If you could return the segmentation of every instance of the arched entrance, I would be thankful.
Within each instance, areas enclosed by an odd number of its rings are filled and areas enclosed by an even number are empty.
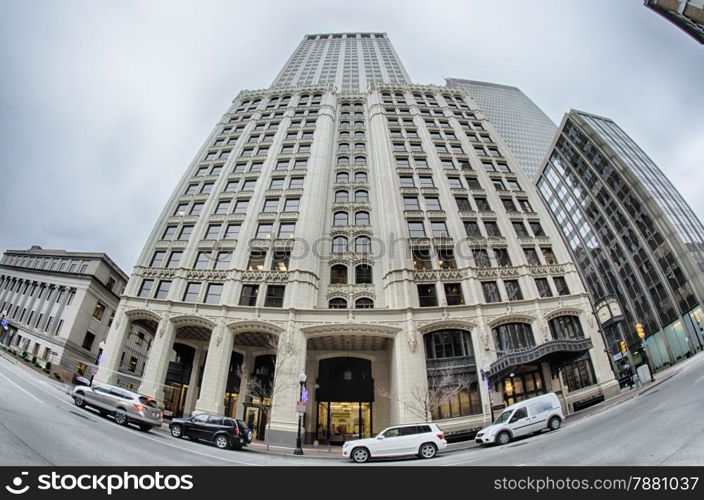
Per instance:
[[[370,437],[372,428],[372,406],[374,399],[374,382],[372,376],[372,364],[370,360],[347,356],[320,360],[318,374],[316,381],[316,399],[317,403],[316,440],[333,444],[341,444],[348,439]]]

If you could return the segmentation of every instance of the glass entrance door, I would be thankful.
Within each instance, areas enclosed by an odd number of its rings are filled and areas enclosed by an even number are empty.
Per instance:
[[[253,439],[263,440],[265,436],[266,424],[267,421],[266,414],[260,407],[252,406],[245,406],[244,421],[253,433]]]
[[[372,424],[371,419],[371,402],[319,402],[318,409],[317,439],[322,442],[327,442],[331,444],[341,444],[346,440],[371,437]]]

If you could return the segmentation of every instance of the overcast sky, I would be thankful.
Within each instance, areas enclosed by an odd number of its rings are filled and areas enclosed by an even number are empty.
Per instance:
[[[701,219],[704,214],[704,48],[676,27],[643,6],[642,0],[422,1],[349,0],[299,1],[67,1],[0,0],[0,250],[29,248],[31,244],[77,251],[104,251],[129,274],[153,226],[185,168],[239,90],[267,88],[306,32],[386,31],[415,84],[444,84],[443,77],[458,77],[518,86],[558,124],[567,109],[576,108],[613,118],[669,176]]]

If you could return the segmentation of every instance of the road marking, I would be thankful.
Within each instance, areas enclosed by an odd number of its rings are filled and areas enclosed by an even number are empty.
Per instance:
[[[704,376],[703,376],[699,378],[695,381],[695,383],[700,381],[700,380],[704,379]]]
[[[452,466],[466,463],[475,462],[482,459],[483,458],[475,458],[477,459],[468,460],[464,460],[447,464],[443,464],[440,466]]]
[[[47,404],[17,384],[8,377],[1,373],[0,372],[0,376],[4,377],[8,381],[15,386],[20,390],[40,403],[43,404]]]

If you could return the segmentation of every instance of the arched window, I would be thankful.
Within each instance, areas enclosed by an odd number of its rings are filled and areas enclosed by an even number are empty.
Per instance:
[[[357,139],[364,139],[365,137],[365,133],[362,131],[355,131],[354,134],[354,138]]]
[[[506,352],[535,347],[535,342],[533,332],[530,324],[526,323],[508,323],[494,328],[492,331],[495,340],[497,351],[502,352]]]
[[[343,309],[347,308],[347,301],[343,298],[334,298],[329,301],[329,308],[332,309]]]
[[[336,175],[336,182],[339,183],[348,183],[349,181],[349,176],[346,172],[341,172]]]
[[[369,198],[368,191],[364,190],[359,190],[355,191],[355,202],[367,203],[369,202]]]
[[[340,123],[340,127],[343,128],[349,128],[350,126],[350,122],[348,121],[343,121]]]
[[[339,138],[342,139],[346,139],[350,138],[350,134],[349,131],[343,131],[339,133]]]
[[[370,217],[368,212],[364,211],[360,211],[355,213],[355,225],[358,226],[366,226],[370,225]]]
[[[355,267],[355,283],[360,284],[372,284],[372,266],[365,264],[361,264]]]
[[[332,253],[343,253],[348,251],[348,239],[343,236],[335,236],[332,241]]]
[[[367,236],[358,236],[355,240],[355,252],[359,254],[364,254],[371,253],[371,239]]]
[[[430,332],[424,336],[428,389],[432,401],[430,409],[433,419],[441,419],[482,413],[481,402],[479,392],[479,380],[476,367],[470,332],[464,330],[449,329]]]
[[[364,126],[364,122],[362,121],[355,121],[354,123],[354,127],[363,128]]]
[[[350,162],[349,157],[345,156],[342,156],[338,158],[337,163],[338,166],[345,166],[349,165]]]
[[[341,212],[335,212],[333,225],[338,226],[344,226],[348,225],[348,213],[343,211],[339,211]]]
[[[348,143],[340,143],[338,147],[338,150],[341,151],[349,151],[350,147],[350,144]]]
[[[364,143],[359,142],[354,144],[354,150],[357,151],[364,151],[366,148]]]
[[[331,266],[331,273],[330,284],[347,284],[347,267],[341,264]]]
[[[557,317],[549,321],[549,326],[552,338],[555,340],[568,339],[580,339],[584,338],[584,333],[579,320],[576,316],[567,315]]]
[[[358,309],[370,309],[374,307],[374,303],[372,299],[368,298],[360,298],[355,301],[355,308]]]
[[[355,182],[360,183],[367,183],[367,174],[363,172],[358,172],[356,173],[355,174]]]
[[[354,159],[354,164],[357,165],[366,165],[366,157],[364,156],[356,156]]]
[[[348,202],[349,200],[349,195],[348,191],[344,190],[340,190],[335,192],[335,202],[337,203],[344,202]]]

